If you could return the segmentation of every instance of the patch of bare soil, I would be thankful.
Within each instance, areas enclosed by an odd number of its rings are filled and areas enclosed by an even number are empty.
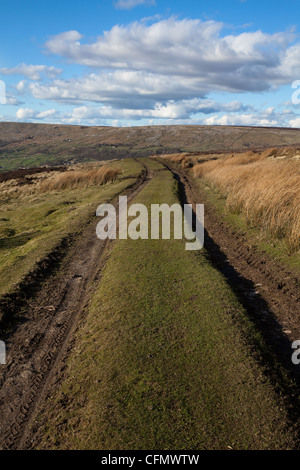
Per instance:
[[[111,242],[99,240],[96,236],[96,228],[97,220],[93,217],[93,221],[83,228],[82,232],[67,250],[67,254],[59,266],[58,259],[54,258],[54,264],[57,268],[43,283],[41,279],[42,273],[47,277],[47,261],[39,271],[37,278],[32,275],[14,300],[13,296],[6,304],[12,314],[14,301],[22,310],[18,316],[14,316],[12,322],[6,324],[6,329],[1,338],[6,342],[8,353],[8,364],[0,368],[0,449],[27,449],[33,447],[31,429],[38,411],[48,393],[61,377],[68,354],[72,347],[72,339],[96,286],[99,281],[105,260],[105,250]],[[128,192],[128,200],[132,199],[147,183],[151,176],[146,169],[143,176]],[[116,199],[111,202],[118,204]],[[7,320],[9,315],[4,316]]]
[[[19,179],[18,184],[22,184],[23,180],[27,185],[30,180],[28,182],[27,176],[28,176],[40,173],[46,173],[56,171],[62,172],[67,170],[67,167],[63,166],[55,166],[53,167],[42,167],[27,169],[23,169],[8,171],[4,173],[0,173],[0,183],[3,182],[8,181],[12,179],[17,179],[18,181]]]

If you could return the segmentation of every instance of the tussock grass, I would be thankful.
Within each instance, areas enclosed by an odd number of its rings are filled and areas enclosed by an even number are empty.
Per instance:
[[[191,167],[192,165],[191,159],[188,153],[181,153],[179,154],[172,154],[160,155],[159,157],[167,160],[172,162],[173,163],[181,165],[185,168]]]
[[[174,163],[180,164],[181,163],[185,162],[187,158],[187,154],[185,153],[180,153],[178,154],[171,154],[161,155],[158,157],[165,159],[166,159]]]
[[[261,153],[262,158],[268,158],[273,156],[277,156],[279,151],[278,148],[274,147],[275,148],[269,148],[265,150]]]
[[[300,161],[292,158],[279,159],[275,157],[284,153],[283,149],[279,150],[273,149],[268,149],[262,153],[250,154],[250,153],[231,156],[226,158],[196,165],[193,169],[194,177],[203,178],[209,183],[220,190],[222,196],[226,197],[226,204],[228,211],[243,213],[251,226],[258,227],[269,236],[275,237],[284,241],[289,255],[300,250]],[[291,153],[286,157],[292,157]]]
[[[117,178],[120,173],[120,169],[108,167],[102,167],[86,171],[70,171],[56,175],[54,178],[50,178],[42,182],[41,187],[41,192],[57,191],[64,190],[76,189],[93,186],[103,185],[109,182],[114,182]]]

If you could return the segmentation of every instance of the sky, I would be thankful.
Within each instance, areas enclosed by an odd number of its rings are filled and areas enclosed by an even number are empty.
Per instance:
[[[273,126],[300,128],[300,39],[298,22],[300,7],[300,0],[210,0],[168,0],[0,0],[0,121],[51,123],[82,125],[127,126],[180,124]]]

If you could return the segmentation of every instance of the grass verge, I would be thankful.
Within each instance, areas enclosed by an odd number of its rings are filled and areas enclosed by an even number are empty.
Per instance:
[[[122,178],[103,186],[96,186],[92,187],[60,190],[60,188],[47,193],[34,191],[27,194],[23,187],[16,187],[17,195],[7,198],[2,191],[3,199],[0,223],[0,275],[1,279],[0,296],[12,291],[25,275],[34,269],[36,263],[48,255],[60,242],[64,238],[79,231],[92,217],[98,204],[105,203],[134,183],[136,179],[143,169],[142,165],[134,160],[124,160],[110,165],[122,169]],[[66,173],[61,173],[61,177],[65,177]]]
[[[277,150],[270,148],[269,152],[255,153],[249,152],[245,154],[229,156],[227,158],[206,162],[196,165],[193,169],[194,176],[202,179],[217,189],[226,200],[226,207],[229,212],[241,214],[247,222],[249,227],[258,228],[266,238],[279,240],[288,255],[300,254],[300,237],[299,233],[300,221],[299,211],[300,197],[300,172],[299,155],[290,158],[286,157],[276,157],[271,153]]]
[[[229,210],[226,203],[226,199],[217,188],[213,186],[206,181],[200,179],[196,181],[201,193],[205,195],[205,204],[209,204],[220,218],[225,220],[233,229],[246,235],[251,245],[255,247],[258,251],[267,255],[270,259],[274,259],[295,272],[296,274],[300,273],[300,251],[291,253],[286,246],[285,240],[279,239],[267,233],[267,234],[258,227],[253,226],[248,222],[243,213]]]

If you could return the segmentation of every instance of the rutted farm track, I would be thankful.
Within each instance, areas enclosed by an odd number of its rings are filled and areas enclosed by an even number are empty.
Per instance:
[[[284,378],[277,376],[283,372],[275,371],[276,363],[281,365],[283,370],[294,383],[294,404],[299,408],[298,397],[300,386],[300,368],[292,364],[292,342],[300,339],[300,280],[297,275],[253,247],[247,239],[246,234],[236,231],[231,227],[218,215],[208,200],[205,191],[201,190],[189,173],[177,167],[166,165],[178,181],[181,200],[182,203],[196,204],[205,203],[205,245],[211,262],[225,277],[258,329],[262,332],[267,348],[265,357],[274,373],[275,380],[281,382],[284,388]]]
[[[74,242],[56,273],[52,274],[35,296],[29,300],[20,320],[15,322],[5,338],[11,359],[8,366],[0,377],[0,449],[26,449],[35,447],[37,437],[33,434],[34,422],[50,391],[59,384],[63,376],[67,358],[72,348],[74,335],[96,288],[99,283],[109,243],[98,240],[95,235],[95,220],[84,228],[78,240]],[[295,276],[254,250],[247,242],[246,236],[235,233],[223,221],[218,218],[210,207],[206,205],[206,236],[205,243],[209,261],[226,279],[253,321],[262,333],[266,344],[266,349],[263,356],[269,364],[267,369],[273,372],[274,383],[282,385],[281,391],[287,392],[287,407],[290,411],[290,417],[294,422],[298,409],[297,396],[300,380],[298,369],[291,364],[291,340],[300,338],[300,323],[296,314],[300,305],[299,281]],[[198,187],[185,171],[177,168],[167,167],[178,181],[181,202],[194,204],[206,202]],[[151,179],[152,175],[146,168],[143,178],[129,190],[128,201],[132,200]],[[290,389],[285,388],[288,383],[280,372],[285,370],[295,382],[295,387]]]
[[[101,276],[102,267],[105,262],[104,252],[109,242],[97,239],[95,230],[97,222],[95,219],[84,228],[78,240],[74,242],[58,270],[45,283],[41,285],[38,294],[28,301],[20,319],[16,320],[4,338],[6,342],[10,360],[8,365],[0,375],[0,449],[25,449],[31,446],[29,429],[34,421],[38,408],[49,389],[58,381],[64,368],[64,362],[72,346],[72,339],[80,319],[84,316],[85,308],[88,304],[94,289]],[[129,201],[136,196],[152,177],[147,167],[135,184],[126,191]],[[110,202],[117,204],[117,199]]]

